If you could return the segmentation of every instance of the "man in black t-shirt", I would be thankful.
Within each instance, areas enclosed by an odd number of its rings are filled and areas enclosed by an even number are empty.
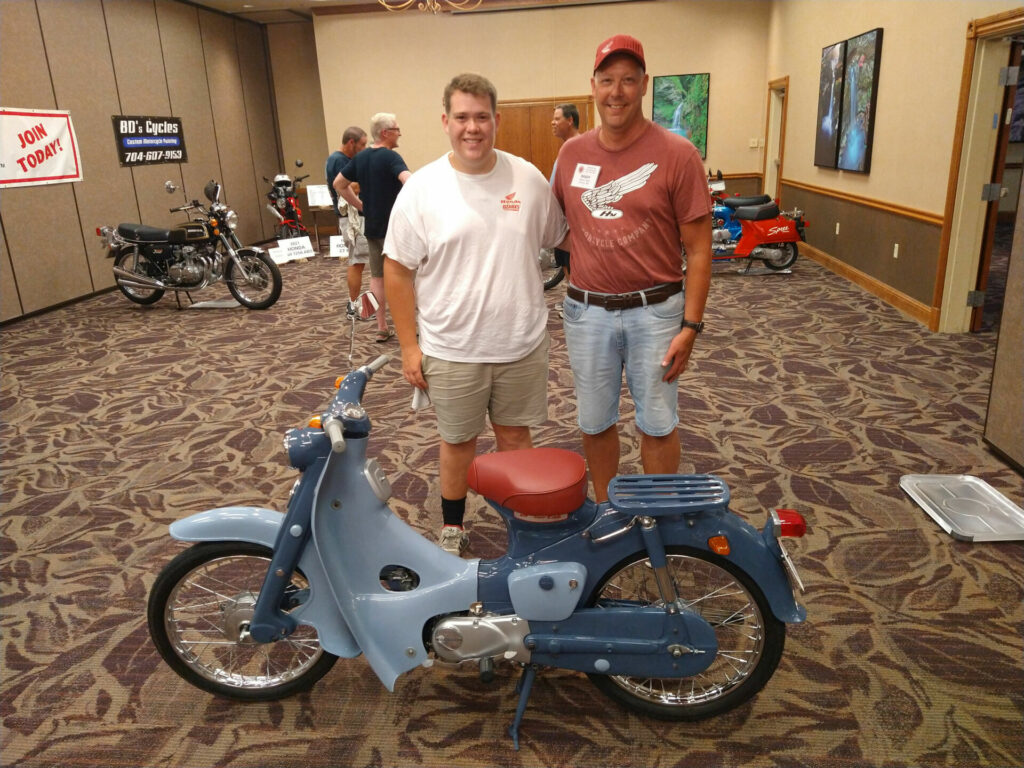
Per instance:
[[[369,248],[371,275],[370,287],[378,302],[377,319],[378,325],[377,342],[387,342],[394,334],[387,326],[383,277],[383,247],[392,208],[399,192],[411,173],[401,156],[396,151],[401,133],[396,116],[390,113],[378,113],[371,118],[371,134],[374,144],[355,156],[334,180],[333,185],[338,195],[364,216],[364,231]],[[350,187],[354,182],[359,184],[358,198]]]
[[[344,131],[340,149],[330,154],[325,164],[325,176],[336,214],[338,214],[339,232],[344,238],[348,251],[348,266],[346,275],[349,297],[347,308],[347,314],[350,318],[356,314],[356,301],[361,289],[363,269],[368,260],[368,252],[365,248],[365,238],[351,237],[348,218],[342,216],[339,207],[338,195],[333,185],[335,179],[354,156],[367,147],[367,134],[363,129],[356,126],[351,126]]]

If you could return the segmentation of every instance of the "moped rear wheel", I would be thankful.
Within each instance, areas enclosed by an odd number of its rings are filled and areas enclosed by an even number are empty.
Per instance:
[[[214,694],[240,700],[275,700],[308,689],[329,671],[338,657],[322,649],[315,629],[301,624],[288,638],[267,644],[255,642],[247,635],[255,604],[273,552],[265,546],[242,542],[208,542],[197,544],[176,556],[160,574],[150,593],[148,608],[149,632],[161,656],[173,670],[192,685]],[[309,584],[299,571],[293,572],[285,599],[300,601]]]
[[[796,244],[791,242],[787,242],[761,246],[762,250],[767,254],[764,256],[760,257],[765,266],[769,269],[774,270],[783,270],[792,266],[797,259],[798,251]]]
[[[266,309],[273,305],[280,296],[282,288],[282,279],[279,268],[265,252],[249,251],[237,251],[238,264],[230,260],[226,270],[225,278],[229,291],[238,302],[249,309]]]
[[[746,574],[730,562],[705,551],[678,547],[668,549],[668,566],[680,599],[686,607],[702,616],[715,630],[719,652],[709,667],[697,675],[685,678],[651,678],[589,674],[591,681],[607,696],[631,709],[659,719],[690,721],[712,717],[739,706],[760,691],[774,672],[782,655],[785,637],[785,625],[773,616],[760,589]],[[593,606],[631,604],[658,605],[661,601],[652,566],[645,551],[630,557],[612,569],[594,594]]]

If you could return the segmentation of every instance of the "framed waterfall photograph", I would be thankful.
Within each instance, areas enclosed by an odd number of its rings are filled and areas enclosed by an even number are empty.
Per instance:
[[[671,131],[686,138],[694,144],[703,159],[707,157],[707,143],[710,73],[653,77],[653,118],[654,122]]]
[[[837,167],[842,170],[866,173],[870,171],[875,111],[877,101],[879,68],[882,44],[882,28],[877,28],[846,41],[841,122]]]
[[[842,106],[843,76],[845,65],[846,40],[823,48],[820,65],[818,104],[815,137],[814,165],[826,168],[835,169],[837,165],[840,125]]]

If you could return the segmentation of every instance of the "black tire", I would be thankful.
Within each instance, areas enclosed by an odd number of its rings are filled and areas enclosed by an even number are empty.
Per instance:
[[[797,259],[798,251],[796,244],[791,242],[768,245],[763,245],[761,248],[771,253],[771,256],[761,257],[761,260],[768,269],[778,271],[786,269],[792,266]]]
[[[542,280],[544,292],[558,285],[564,278],[564,268],[555,262],[553,252],[549,249],[545,249],[540,252],[539,259]]]
[[[731,562],[705,551],[681,547],[668,547],[669,568],[680,598],[687,607],[701,615],[714,627],[719,645],[719,654],[706,670],[693,677],[656,679],[588,674],[591,680],[603,693],[626,707],[648,716],[664,720],[691,721],[709,718],[730,710],[747,701],[764,687],[776,669],[784,648],[785,625],[773,615],[761,591],[749,577]],[[660,600],[647,552],[639,552],[627,558],[610,570],[595,592],[591,605],[631,602],[656,605]]]
[[[267,309],[279,299],[282,289],[282,278],[279,268],[264,251],[242,250],[236,252],[237,260],[243,267],[240,272],[235,261],[229,259],[224,279],[232,296],[242,305],[251,309]]]
[[[150,593],[148,608],[149,632],[160,655],[175,672],[191,684],[213,694],[239,700],[262,701],[279,699],[310,688],[329,671],[338,658],[321,648],[315,629],[300,625],[290,637],[267,645],[247,640],[244,633],[273,552],[267,546],[242,542],[208,542],[195,545],[176,556],[160,573]],[[308,586],[302,573],[293,572],[291,584],[295,592]]]
[[[141,252],[139,255],[138,263],[134,262],[134,247],[124,247],[115,258],[114,266],[144,277],[152,277],[159,272],[158,267]],[[116,284],[121,292],[132,302],[142,305],[150,305],[158,301],[166,293],[161,289],[138,288],[127,285],[119,278],[115,277]]]

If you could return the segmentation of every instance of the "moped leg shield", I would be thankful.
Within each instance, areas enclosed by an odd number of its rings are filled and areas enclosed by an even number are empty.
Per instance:
[[[192,542],[233,541],[254,543],[273,548],[284,517],[282,513],[259,507],[224,507],[198,513],[170,524],[170,535],[177,540]],[[317,632],[323,649],[340,657],[351,658],[359,655],[361,650],[335,604],[333,597],[319,558],[311,549],[307,549],[299,559],[298,566],[309,582],[311,595],[308,601],[293,611],[292,616],[301,624],[312,626]]]

